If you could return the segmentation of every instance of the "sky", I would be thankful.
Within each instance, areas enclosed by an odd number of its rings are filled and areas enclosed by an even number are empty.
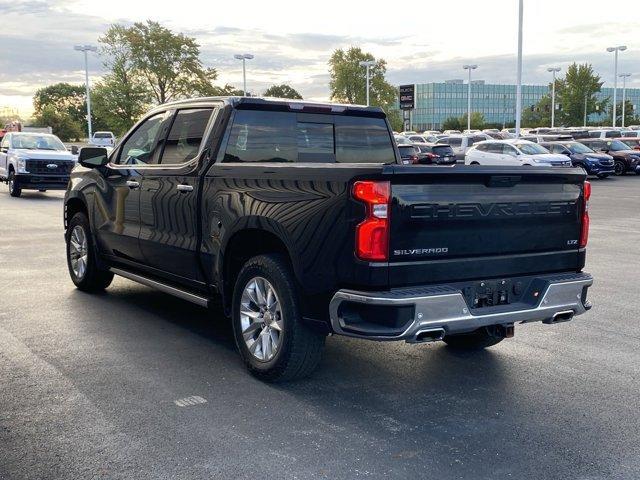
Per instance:
[[[329,97],[328,60],[334,49],[357,46],[387,61],[387,79],[393,84],[432,82],[464,77],[463,63],[479,64],[473,78],[492,83],[516,83],[517,0],[458,0],[454,2],[426,0],[397,4],[392,2],[331,0],[311,1],[244,0],[236,5],[226,2],[139,0],[0,0],[0,114],[8,108],[18,110],[24,117],[32,112],[32,96],[36,89],[59,81],[84,83],[84,65],[81,53],[73,50],[74,44],[94,44],[112,23],[129,24],[151,18],[174,30],[196,38],[201,47],[201,58],[205,66],[217,68],[219,85],[227,83],[240,87],[242,80],[241,63],[233,58],[234,53],[253,53],[255,58],[247,62],[248,90],[259,95],[271,84],[288,83],[306,98],[325,100]],[[607,86],[613,86],[613,54],[605,52],[608,46],[626,45],[628,49],[620,54],[619,73],[632,73],[628,85],[640,88],[640,0],[524,0],[523,84],[544,84],[550,81],[549,66],[561,66],[563,70],[574,61],[591,63]],[[100,56],[90,53],[90,76],[94,80],[104,73]]]

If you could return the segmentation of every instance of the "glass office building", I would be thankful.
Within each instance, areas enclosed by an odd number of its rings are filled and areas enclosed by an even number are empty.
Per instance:
[[[467,113],[468,84],[459,79],[438,83],[415,84],[415,108],[411,113],[411,121],[412,129],[420,131],[434,129],[440,129],[444,120],[450,117],[461,117]],[[482,113],[487,123],[504,124],[513,124],[515,120],[516,86],[504,84],[487,84],[480,80],[471,82],[471,111]],[[550,87],[546,85],[522,85],[522,104],[523,110],[532,107],[545,95],[550,93]],[[640,89],[626,88],[626,97],[636,108],[640,108]],[[588,122],[601,122],[606,125],[610,125],[610,116],[603,112],[590,114],[588,118]],[[613,88],[604,88],[595,96],[600,100],[613,97]],[[622,90],[619,86],[617,101],[622,102]]]

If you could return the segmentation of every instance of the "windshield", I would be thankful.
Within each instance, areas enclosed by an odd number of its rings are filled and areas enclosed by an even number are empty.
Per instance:
[[[524,154],[530,155],[547,154],[550,152],[543,147],[538,144],[532,143],[519,143],[514,145]]]
[[[97,132],[94,134],[94,138],[110,139],[112,138],[112,134],[107,132]]]
[[[567,147],[571,152],[572,153],[576,154],[589,153],[594,153],[594,151],[590,148],[583,144],[579,143],[571,143],[573,144],[568,144]]]
[[[617,140],[615,140],[608,143],[608,146],[611,151],[619,151],[628,150],[630,149],[628,145],[627,146],[624,142]]]
[[[30,135],[18,134],[12,136],[12,143],[11,147],[14,149],[48,150],[66,150],[66,149],[62,142],[56,137],[52,135]]]

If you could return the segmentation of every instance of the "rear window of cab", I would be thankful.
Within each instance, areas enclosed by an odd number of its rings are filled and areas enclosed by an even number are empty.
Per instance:
[[[248,110],[236,110],[222,162],[318,162],[361,163],[392,163],[396,162],[393,141],[384,118],[321,114]]]

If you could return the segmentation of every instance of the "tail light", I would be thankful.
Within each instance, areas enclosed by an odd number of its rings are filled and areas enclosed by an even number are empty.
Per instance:
[[[581,249],[587,246],[588,241],[590,221],[589,214],[589,202],[591,194],[591,185],[589,181],[585,181],[583,187],[584,206],[582,216],[581,231],[579,245]]]
[[[388,261],[389,235],[389,219],[390,185],[389,181],[358,181],[354,183],[352,194],[354,198],[365,203],[366,207],[366,217],[356,228],[355,254],[359,259],[370,261]]]

